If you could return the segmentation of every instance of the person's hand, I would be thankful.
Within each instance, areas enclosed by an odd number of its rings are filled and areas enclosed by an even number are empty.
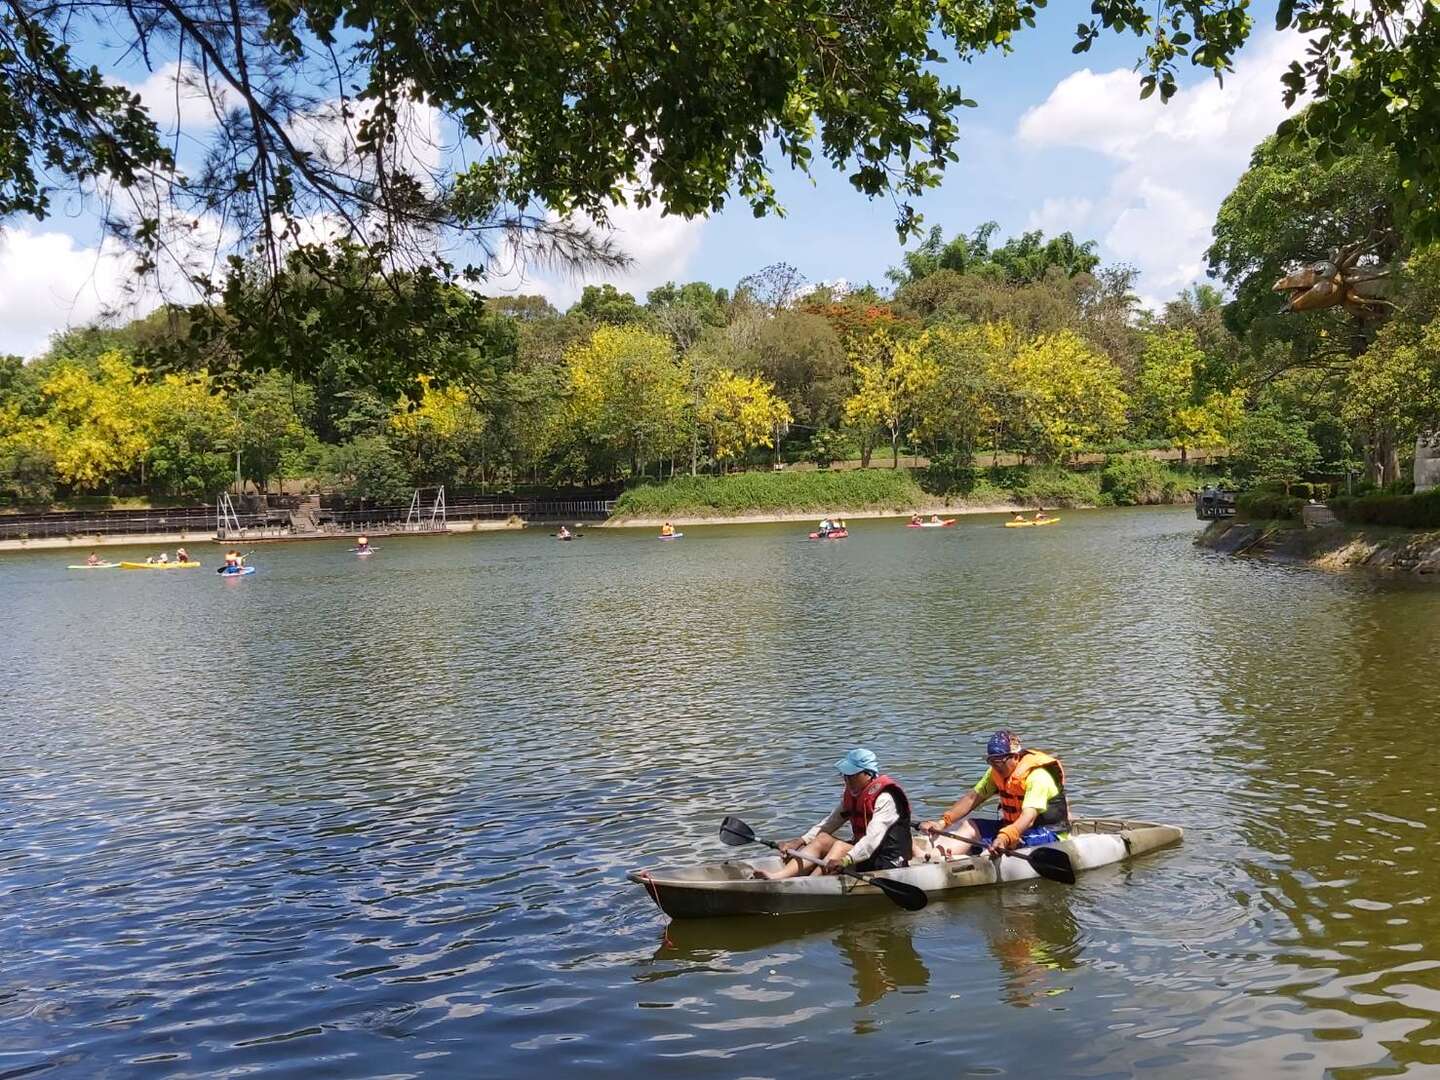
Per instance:
[[[834,874],[847,865],[848,855],[841,855],[831,854],[824,861],[822,868],[823,872],[827,874]]]
[[[1017,832],[1010,827],[1006,827],[999,830],[990,848],[995,854],[1018,847],[1020,843],[1020,838]]]
[[[927,820],[920,823],[920,827],[922,831],[933,836],[938,833],[944,831],[945,827],[944,823],[938,820]]]

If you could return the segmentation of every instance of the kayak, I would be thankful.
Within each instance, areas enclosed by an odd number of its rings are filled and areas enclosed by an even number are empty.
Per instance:
[[[823,535],[818,532],[813,532],[809,534],[808,538],[812,540],[834,540],[843,539],[848,537],[848,531],[843,529],[838,530],[832,530],[828,533]]]
[[[833,875],[797,877],[780,881],[754,880],[751,871],[778,869],[783,862],[777,854],[744,860],[630,871],[627,878],[641,885],[664,912],[676,919],[758,914],[781,915],[889,905],[889,901],[877,886]],[[1072,821],[1068,839],[1044,846],[1067,852],[1076,872],[1105,866],[1179,842],[1184,834],[1179,827],[1129,820],[1079,819]],[[1015,858],[992,859],[979,854],[878,872],[881,876],[917,886],[932,899],[950,896],[972,887],[1034,880],[1039,876],[1029,863]]]
[[[575,534],[561,536],[557,535],[556,539],[560,541],[571,541],[577,538],[576,537]]]
[[[188,562],[151,563],[122,561],[119,565],[120,568],[128,570],[167,570],[199,568],[201,563],[192,561]]]
[[[1005,527],[1010,528],[1028,527],[1050,525],[1058,523],[1061,519],[1057,517],[1053,517],[1039,520],[1009,521],[1004,523]]]
[[[956,519],[948,519],[938,522],[933,522],[907,523],[907,528],[940,528],[954,526],[956,523]]]
[[[367,556],[375,553],[378,549],[374,548],[360,549],[356,548],[348,549],[355,553],[359,557]]]
[[[232,577],[237,576],[244,576],[252,574],[256,572],[256,568],[252,566],[242,566],[237,569],[223,568],[218,571],[219,575]]]
[[[86,564],[70,565],[66,568],[73,570],[92,570],[112,568],[117,568],[121,564],[109,562],[103,562],[96,564]]]
[[[683,532],[676,532],[670,535],[660,535],[656,538],[663,541],[666,540],[674,540],[683,538],[684,534]]]

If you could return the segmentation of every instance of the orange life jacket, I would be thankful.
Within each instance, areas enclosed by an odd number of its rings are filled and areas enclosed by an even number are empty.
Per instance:
[[[992,769],[1000,801],[1000,814],[1002,825],[1011,823],[1020,816],[1025,795],[1027,777],[1036,768],[1046,768],[1055,779],[1059,793],[1037,817],[1035,825],[1051,825],[1068,823],[1069,817],[1063,766],[1058,759],[1042,751],[1030,749],[1024,751],[1020,760],[1006,779]]]
[[[876,801],[882,793],[888,792],[895,802],[899,815],[897,822],[891,826],[875,851],[874,856],[884,856],[896,864],[911,857],[913,843],[909,830],[910,810],[908,798],[898,783],[884,774],[876,777],[856,796],[847,786],[842,799],[841,814],[851,823],[853,839],[856,843],[866,834],[873,814]]]

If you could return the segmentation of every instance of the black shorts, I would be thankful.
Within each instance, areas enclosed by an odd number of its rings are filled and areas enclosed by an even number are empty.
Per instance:
[[[908,866],[908,860],[891,858],[877,853],[864,861],[853,864],[850,868],[853,872],[864,873],[879,870],[902,868]]]

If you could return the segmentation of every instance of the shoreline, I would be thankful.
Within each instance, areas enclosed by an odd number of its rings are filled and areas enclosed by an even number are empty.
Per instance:
[[[667,522],[679,526],[723,525],[805,522],[815,523],[826,511],[755,511],[739,514],[698,515],[694,514],[667,517],[614,517],[600,524],[586,528],[658,528]],[[998,514],[1022,512],[1033,515],[1037,507],[1013,503],[996,503],[949,506],[938,504],[912,509],[883,509],[851,510],[839,509],[829,512],[843,519],[857,519],[905,518],[916,512],[927,518],[934,513],[942,518],[969,515]],[[1049,508],[1054,512],[1063,512],[1068,509],[1094,509],[1087,506]]]
[[[178,544],[212,544],[216,545],[258,543],[312,542],[328,540],[354,542],[354,534],[324,534],[316,536],[286,536],[242,537],[225,540],[218,539],[212,531],[192,531],[183,532],[136,534],[97,534],[0,540],[0,552],[14,551],[79,549],[121,546],[150,547],[166,547]],[[444,535],[522,529],[526,523],[483,519],[452,523],[444,532],[425,532],[419,533],[374,531],[375,537]]]
[[[1210,523],[1194,541],[1195,545],[1224,555],[1261,559],[1331,571],[1351,570],[1386,571],[1440,579],[1440,531],[1392,529],[1334,524],[1308,528],[1274,521],[1246,522],[1223,519]]]

